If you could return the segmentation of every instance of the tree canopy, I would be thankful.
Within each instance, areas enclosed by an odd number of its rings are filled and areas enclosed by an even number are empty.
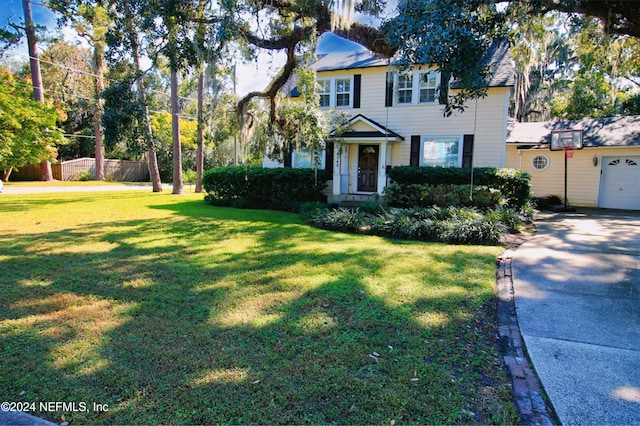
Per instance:
[[[4,70],[0,72],[0,168],[9,171],[13,168],[18,168],[30,164],[35,164],[54,159],[57,154],[54,146],[66,142],[61,131],[55,123],[62,117],[62,111],[50,102],[38,102],[34,100],[30,80],[19,81],[9,72]]]

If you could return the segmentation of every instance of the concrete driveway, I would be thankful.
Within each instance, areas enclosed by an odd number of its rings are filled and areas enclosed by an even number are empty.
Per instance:
[[[529,357],[561,422],[566,425],[640,425],[640,212],[587,209],[580,209],[575,213],[542,214],[537,221],[538,234],[513,252],[512,268],[517,318]]]

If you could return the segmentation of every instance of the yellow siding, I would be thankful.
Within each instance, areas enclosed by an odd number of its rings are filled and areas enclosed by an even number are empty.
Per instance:
[[[629,148],[586,148],[582,150],[573,151],[573,158],[567,159],[567,197],[569,204],[574,206],[597,207],[601,174],[602,156],[615,156],[640,155],[640,147],[631,147]],[[564,199],[564,153],[547,150],[520,150],[510,145],[507,150],[507,166],[521,169],[530,173],[533,195],[539,197],[550,195],[556,195]],[[546,155],[550,160],[550,165],[544,170],[540,171],[533,169],[532,160],[536,155]],[[598,158],[598,164],[594,167],[593,160],[594,156]]]
[[[406,105],[385,107],[386,67],[324,72],[318,72],[318,78],[345,76],[361,74],[361,109],[340,108],[336,110],[345,112],[350,116],[361,114],[403,136],[405,140],[401,143],[393,143],[390,163],[394,166],[409,164],[411,135],[427,135],[434,136],[475,134],[473,164],[477,167],[504,167],[507,110],[509,91],[509,87],[490,88],[488,94],[485,98],[470,102],[465,113],[457,113],[450,117],[443,117],[443,106],[438,104]]]

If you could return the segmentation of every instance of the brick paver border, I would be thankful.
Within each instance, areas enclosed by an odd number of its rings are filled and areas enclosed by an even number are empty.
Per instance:
[[[524,425],[559,425],[560,423],[544,395],[544,391],[527,356],[517,319],[515,304],[512,271],[512,254],[510,248],[497,258],[496,290],[497,296],[498,334],[499,354],[503,365],[511,380],[514,393],[514,402]]]

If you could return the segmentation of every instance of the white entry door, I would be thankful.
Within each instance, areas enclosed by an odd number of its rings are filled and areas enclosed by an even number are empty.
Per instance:
[[[624,157],[602,157],[602,170],[599,197],[599,207],[607,208],[620,209],[640,210],[640,156],[628,156]]]

